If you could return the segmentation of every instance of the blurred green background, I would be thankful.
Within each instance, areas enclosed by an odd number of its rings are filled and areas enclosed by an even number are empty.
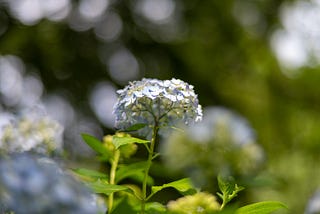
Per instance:
[[[179,78],[195,86],[200,102],[204,106],[224,106],[247,118],[257,134],[258,142],[264,148],[267,160],[264,168],[258,177],[263,183],[248,191],[244,203],[249,203],[264,200],[279,200],[287,204],[294,213],[303,213],[309,199],[320,184],[319,160],[320,142],[320,66],[320,1],[268,0],[212,0],[208,1],[190,0],[39,0],[0,0],[0,111],[18,112],[22,109],[38,104],[44,105],[49,113],[65,127],[66,148],[75,160],[79,155],[91,157],[90,151],[80,139],[80,132],[87,132],[98,137],[113,132],[113,121],[112,108],[116,98],[115,90],[125,86],[130,81],[144,77],[163,79]]]

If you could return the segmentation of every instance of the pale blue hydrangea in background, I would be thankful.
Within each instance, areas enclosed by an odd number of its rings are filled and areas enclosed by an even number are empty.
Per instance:
[[[244,176],[254,174],[264,160],[264,154],[260,145],[256,143],[256,136],[246,119],[227,109],[218,107],[208,107],[204,109],[204,116],[202,122],[186,127],[182,127],[183,131],[178,132],[174,132],[165,139],[161,149],[163,154],[165,164],[171,169],[175,171],[182,171],[192,178],[194,182],[200,186],[210,184],[218,174],[237,176]]]
[[[254,131],[250,126],[247,120],[233,112],[225,108],[219,107],[207,107],[205,110],[205,117],[202,123],[200,123],[189,129],[191,138],[200,142],[204,142],[214,138],[218,138],[220,136],[224,134],[228,135],[229,141],[236,145],[242,145],[252,143],[256,141],[256,137]]]
[[[45,154],[47,155],[53,152],[61,152],[63,145],[63,127],[57,122],[51,118],[41,109],[35,108],[24,112],[17,116],[12,114],[2,112],[0,115],[1,120],[0,123],[0,150],[6,153],[19,152],[32,151],[41,154]]]
[[[142,123],[147,124],[152,126],[155,125],[155,121],[157,121],[159,127],[164,127],[173,126],[181,121],[187,124],[200,121],[202,117],[202,110],[199,104],[198,98],[193,89],[193,86],[178,79],[165,80],[149,79],[145,78],[140,81],[135,81],[131,82],[123,89],[118,91],[119,97],[114,109],[114,113],[116,116],[116,128],[125,129],[133,125]]]
[[[320,190],[317,190],[313,196],[312,196],[307,205],[305,212],[305,214],[319,214],[320,212]]]
[[[81,183],[75,180],[72,176],[67,174],[52,160],[46,157],[31,156],[25,152],[2,157],[0,161],[0,200],[2,204],[0,204],[0,210],[13,211],[18,214],[40,214],[44,213],[79,214],[97,214],[99,210],[101,214],[107,210],[103,207],[97,203],[96,197],[88,188]]]

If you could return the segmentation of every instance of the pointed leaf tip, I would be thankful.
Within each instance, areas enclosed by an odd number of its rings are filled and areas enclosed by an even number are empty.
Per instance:
[[[88,134],[83,133],[81,134],[82,138],[88,146],[96,152],[104,156],[105,157],[109,157],[111,155],[109,150],[105,147],[103,145],[101,141],[94,137]]]
[[[113,138],[112,142],[117,150],[120,146],[121,146],[129,144],[138,143],[149,143],[150,141],[137,138],[133,137],[125,136],[121,137],[117,136],[113,136]]]
[[[280,202],[276,201],[265,201],[263,202],[259,202],[252,204],[247,205],[236,210],[235,214],[270,214],[270,213],[279,209],[283,209],[283,208],[287,209],[287,206]]]

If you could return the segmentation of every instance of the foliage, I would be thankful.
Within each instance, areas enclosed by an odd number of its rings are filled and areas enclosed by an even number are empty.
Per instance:
[[[242,191],[244,188],[240,186],[239,186],[231,180],[227,180],[229,181],[222,179],[219,175],[218,178],[218,183],[221,193],[217,193],[218,196],[222,199],[222,203],[221,207],[224,208],[225,205],[230,202],[233,198],[237,196],[238,192]]]
[[[276,210],[283,208],[287,208],[285,205],[279,202],[275,201],[268,201],[264,202],[260,202],[248,205],[240,208],[236,210],[235,214],[265,214],[270,213]]]
[[[88,150],[79,153],[81,139],[77,133],[86,132],[99,138],[104,134],[113,133],[113,124],[105,123],[90,104],[94,88],[106,84],[116,89],[122,87],[130,78],[137,79],[143,76],[162,79],[180,78],[194,85],[197,89],[202,106],[224,106],[244,116],[250,123],[257,134],[257,142],[264,148],[266,160],[261,172],[257,177],[235,177],[246,190],[238,199],[241,204],[251,201],[263,201],[271,198],[283,201],[297,213],[303,213],[309,197],[319,188],[320,173],[315,170],[319,162],[320,137],[319,132],[320,118],[319,107],[320,89],[318,85],[320,78],[319,68],[313,55],[313,63],[296,70],[285,69],[280,67],[270,47],[275,31],[282,29],[281,18],[285,17],[281,11],[286,6],[296,2],[304,4],[303,0],[242,1],[238,0],[214,1],[184,0],[174,1],[174,10],[171,16],[158,21],[144,16],[136,3],[145,1],[93,1],[97,2],[109,2],[107,9],[101,13],[101,18],[93,17],[87,22],[81,17],[75,20],[84,7],[79,5],[91,1],[58,1],[70,3],[61,13],[52,13],[53,19],[43,13],[32,12],[35,22],[24,23],[18,15],[18,9],[13,10],[8,6],[19,1],[4,0],[0,4],[0,42],[1,66],[9,58],[15,57],[21,60],[16,65],[23,70],[24,77],[32,75],[43,82],[43,92],[38,95],[54,103],[59,104],[51,95],[64,97],[71,106],[65,105],[63,109],[73,108],[69,116],[75,118],[65,126],[65,147],[69,153],[72,167],[83,167],[82,163],[74,160],[83,160],[81,156],[86,154],[84,163],[89,165],[96,160],[88,156]],[[125,80],[120,80],[111,75],[109,62],[117,56],[126,56],[120,63],[125,66]],[[22,105],[6,101],[18,99],[18,94],[8,97],[1,90],[0,110],[18,112],[17,107]],[[178,175],[168,175],[166,171],[153,172],[154,181],[173,179]],[[139,73],[133,78],[129,71],[136,66],[125,64],[134,61],[139,67]],[[103,33],[107,33],[108,29],[113,29],[115,37],[103,38]],[[0,76],[2,90],[10,75]],[[31,102],[32,98],[26,95],[32,90],[23,90],[23,97]],[[71,12],[61,19],[56,17],[67,11]],[[109,103],[110,96],[99,97]],[[105,31],[99,31],[98,26],[107,26]],[[76,125],[84,130],[77,130],[69,124]],[[167,1],[148,1],[152,2],[169,2]],[[136,157],[144,156],[141,152]],[[34,11],[39,7],[31,7]],[[46,4],[46,10],[51,8]],[[25,5],[21,8],[31,8]],[[14,73],[9,68],[8,73]],[[297,191],[301,197],[296,197]],[[210,182],[215,185],[213,178]],[[83,122],[83,118],[90,119]]]
[[[141,193],[127,184],[120,185],[110,184],[106,178],[108,176],[102,176],[101,173],[95,171],[80,169],[78,169],[73,171],[81,177],[86,177],[85,181],[91,186],[96,193],[101,193],[110,197],[110,195],[117,192],[122,193],[118,195],[120,201],[115,208],[109,207],[109,213],[117,213],[121,212],[132,213],[144,213],[161,213],[182,214],[191,212],[194,213],[215,213],[219,212],[223,213],[225,206],[245,188],[238,186],[232,178],[225,179],[220,176],[217,178],[220,191],[216,194],[222,199],[222,205],[218,203],[213,195],[206,193],[200,191],[193,186],[191,180],[187,178],[182,179],[158,186],[151,186],[151,193],[147,198],[143,199]],[[145,204],[144,211],[137,209],[142,200],[148,201],[150,199],[157,193],[165,188],[169,188],[170,187],[175,189],[185,196],[175,201],[170,201],[168,205],[168,211],[164,206],[157,202],[149,202]],[[259,214],[263,213],[267,214],[272,212],[281,208],[286,208],[286,206],[279,202],[273,201],[268,201],[264,202],[260,202],[244,206],[233,211],[238,214],[246,213]],[[117,179],[116,183],[120,182],[123,178],[131,176],[146,170],[147,166],[147,162],[140,162],[136,163],[125,165],[115,171]],[[129,143],[142,142],[143,140],[126,136],[118,137],[120,136],[115,135],[116,145],[122,144],[115,149],[117,149]],[[84,139],[86,143],[91,144],[93,138],[83,134]],[[130,196],[136,199],[133,203],[129,201]],[[149,143],[149,141],[143,141],[145,143]]]
[[[100,159],[107,161],[110,165],[110,169],[109,178],[102,177],[100,173],[94,171],[81,169],[74,170],[78,175],[88,177],[85,181],[96,193],[108,196],[108,213],[116,213],[120,211],[128,213],[170,213],[174,214],[195,213],[210,213],[223,212],[226,205],[244,188],[238,185],[231,179],[224,179],[218,175],[218,184],[220,191],[216,194],[223,200],[221,205],[217,202],[215,196],[208,193],[202,192],[193,185],[191,179],[185,178],[158,186],[148,183],[149,172],[152,162],[157,156],[154,150],[157,140],[159,130],[163,125],[160,126],[160,120],[164,117],[169,117],[171,111],[178,111],[181,106],[174,108],[170,104],[168,109],[159,103],[160,93],[156,89],[149,91],[149,89],[158,84],[158,81],[152,79],[151,85],[134,82],[129,85],[134,88],[129,94],[130,96],[136,92],[147,91],[146,94],[143,93],[133,99],[149,97],[149,93],[156,94],[154,98],[148,101],[151,103],[141,103],[125,96],[120,97],[116,106],[116,111],[120,109],[122,113],[118,115],[125,115],[125,112],[137,111],[138,118],[142,119],[139,111],[147,111],[143,116],[150,117],[153,121],[149,124],[152,130],[151,140],[145,140],[130,136],[129,134],[119,132],[112,136],[106,136],[103,143],[88,134],[82,134],[84,141],[94,150],[100,155]],[[285,206],[279,202],[261,202],[255,204],[247,205],[234,211],[239,214],[248,212],[253,213],[259,213],[263,212],[267,214]],[[125,154],[122,148],[135,146],[137,144],[143,144],[147,150],[148,154],[148,158],[146,162],[127,163],[121,163],[124,159],[120,157],[128,158],[135,153]],[[172,201],[166,206],[158,202],[149,202],[153,196],[166,188],[174,188],[184,196],[175,201]],[[141,190],[132,184],[120,184],[124,178],[129,178],[141,173],[143,174],[142,185]],[[180,120],[185,118],[178,114],[170,117],[171,120]],[[132,121],[123,120],[124,126],[132,127]],[[132,103],[143,108],[132,111]],[[175,99],[180,93],[170,94],[170,99]],[[183,98],[185,103],[190,102],[188,97]],[[120,201],[115,207],[115,200]],[[129,101],[129,105],[121,105]],[[161,106],[163,113],[159,114]],[[171,82],[165,87],[170,87]],[[138,89],[134,89],[136,83]],[[184,112],[188,117],[188,111]],[[150,191],[146,189],[151,186]],[[116,193],[119,193],[115,199]],[[121,204],[126,202],[126,205]]]

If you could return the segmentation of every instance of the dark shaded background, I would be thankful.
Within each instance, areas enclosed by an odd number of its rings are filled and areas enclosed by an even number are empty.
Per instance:
[[[267,159],[266,165],[258,178],[264,182],[253,189],[248,190],[244,203],[266,200],[279,200],[287,204],[296,213],[302,213],[310,197],[319,186],[320,116],[320,89],[319,85],[320,75],[318,63],[319,48],[316,42],[320,38],[319,25],[313,25],[320,17],[320,6],[314,1],[270,0],[245,1],[235,0],[218,1],[180,0],[83,0],[79,1],[61,0],[56,1],[26,0],[1,0],[0,6],[0,111],[17,112],[38,103],[45,105],[50,113],[65,126],[66,148],[75,160],[81,156],[91,157],[90,151],[80,139],[80,132],[88,132],[98,137],[113,132],[113,118],[111,111],[116,98],[115,90],[123,87],[130,81],[144,77],[163,79],[179,78],[195,86],[200,102],[204,106],[223,106],[231,109],[246,117],[256,131],[259,143],[264,147]],[[290,43],[290,37],[283,32],[293,32],[300,40]]]

